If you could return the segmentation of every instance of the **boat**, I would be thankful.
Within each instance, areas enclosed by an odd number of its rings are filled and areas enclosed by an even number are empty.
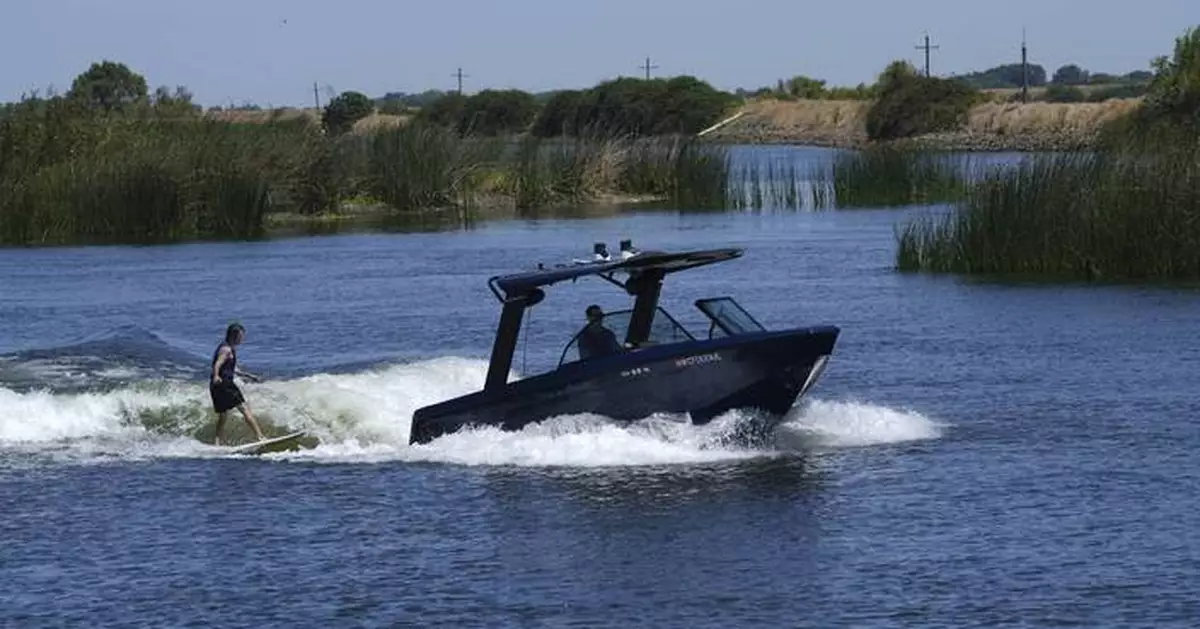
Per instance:
[[[637,251],[630,240],[621,240],[619,254],[610,257],[606,243],[594,243],[592,257],[549,267],[539,262],[536,269],[488,278],[488,287],[502,305],[483,390],[419,408],[412,417],[409,444],[423,444],[466,427],[491,426],[513,431],[556,416],[592,413],[621,422],[633,422],[657,414],[685,415],[692,424],[701,425],[730,410],[744,409],[769,418],[761,428],[769,431],[812,388],[824,371],[839,334],[838,326],[822,325],[768,331],[730,296],[706,297],[693,302],[708,320],[707,329],[694,335],[658,304],[664,279],[671,274],[738,259],[745,253],[740,247],[684,251]],[[633,299],[632,308],[604,314],[599,323],[624,340],[608,354],[590,355],[580,351],[583,328],[565,344],[556,367],[550,371],[508,381],[525,313],[545,299],[547,286],[593,276],[622,289]]]

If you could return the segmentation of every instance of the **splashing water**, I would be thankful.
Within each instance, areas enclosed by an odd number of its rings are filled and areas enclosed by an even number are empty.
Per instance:
[[[315,448],[266,456],[273,459],[338,462],[426,461],[467,465],[566,466],[582,467],[684,464],[780,455],[816,447],[856,447],[940,437],[940,427],[920,414],[862,403],[811,400],[793,410],[776,431],[774,443],[756,447],[732,444],[728,437],[750,415],[734,410],[703,426],[694,426],[677,416],[658,415],[626,425],[588,414],[551,418],[514,433],[491,428],[467,429],[422,445],[408,445],[411,416],[417,408],[481,388],[488,368],[484,361],[456,358],[443,358],[350,374],[322,374],[243,387],[252,410],[270,434],[303,429],[319,441]],[[214,422],[204,382],[146,381],[103,392],[57,393],[0,389],[0,452],[13,451],[71,461],[119,459],[228,456],[227,452],[209,444]],[[233,440],[248,440],[249,432],[235,412],[226,424],[226,435]]]

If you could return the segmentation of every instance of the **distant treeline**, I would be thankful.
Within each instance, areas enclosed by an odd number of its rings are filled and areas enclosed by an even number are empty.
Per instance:
[[[1048,81],[1045,66],[1030,63],[1024,71],[1020,63],[1002,65],[982,71],[950,77],[978,90],[1020,89],[1023,84],[1023,72],[1028,71],[1028,86],[1035,90],[1030,96],[1030,101],[1067,102],[1099,102],[1112,98],[1130,98],[1144,96],[1154,73],[1139,70],[1119,75],[1099,72],[1092,73],[1074,64],[1065,65],[1057,69]],[[762,87],[755,90],[737,90],[734,95],[745,98],[773,98],[781,100],[807,99],[812,100],[870,100],[878,97],[878,84],[862,84],[852,87],[827,85],[826,81],[798,74],[790,79],[780,79],[775,86]],[[1013,95],[1011,99],[1016,100],[1020,95]]]
[[[487,89],[471,95],[465,95],[454,92],[429,96],[415,112],[415,120],[455,128],[460,132],[488,136],[528,132],[537,137],[577,136],[600,134],[636,137],[696,133],[713,124],[741,100],[732,94],[714,88],[705,82],[689,75],[665,79],[618,78],[584,89],[535,94],[514,89],[502,90]]]
[[[620,196],[662,198],[687,207],[724,207],[725,149],[687,136],[632,138],[627,134],[568,139],[487,137],[477,131],[520,127],[534,120],[520,93],[498,92],[466,98],[459,117],[472,122],[459,128],[425,119],[436,106],[404,126],[384,125],[349,134],[355,122],[372,113],[375,104],[360,93],[346,92],[329,102],[320,116],[274,117],[256,122],[204,115],[186,90],[148,92],[145,79],[122,64],[105,61],[79,75],[66,95],[29,96],[0,110],[0,245],[168,242],[198,239],[255,238],[264,235],[269,215],[319,215],[342,210],[346,201],[381,207],[387,219],[431,209],[469,211],[485,206],[520,210]],[[690,123],[683,118],[655,126],[656,131]],[[639,130],[641,123],[631,117],[628,129]]]

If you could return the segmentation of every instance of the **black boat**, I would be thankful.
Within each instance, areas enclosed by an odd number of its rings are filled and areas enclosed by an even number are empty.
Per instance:
[[[768,331],[729,296],[700,299],[694,304],[709,319],[708,330],[698,339],[658,305],[663,279],[669,274],[742,257],[743,250],[734,248],[677,252],[637,252],[626,239],[618,256],[611,259],[603,242],[594,245],[594,259],[521,273],[489,278],[488,286],[503,306],[483,390],[418,409],[412,419],[410,443],[423,443],[468,426],[494,426],[516,431],[531,423],[561,415],[593,413],[616,420],[635,421],[657,413],[686,413],[693,424],[703,424],[731,409],[757,409],[768,414],[768,431],[820,378],[840,331],[829,325]],[[623,289],[635,299],[631,309],[603,315],[603,326],[624,333],[624,341],[612,353],[580,359],[579,332],[564,348],[558,366],[551,371],[509,382],[508,378],[525,310],[545,299],[544,287],[563,281],[595,276]]]

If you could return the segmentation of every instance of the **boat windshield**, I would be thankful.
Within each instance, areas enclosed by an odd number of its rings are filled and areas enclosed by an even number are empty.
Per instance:
[[[764,331],[764,327],[734,300],[730,297],[722,297],[697,300],[695,305],[710,319],[709,338]]]
[[[680,342],[696,339],[662,308],[657,307],[649,336],[644,346]],[[612,331],[619,342],[624,342],[633,310],[631,309],[606,313],[601,324]],[[559,366],[567,363],[579,361],[578,339],[582,328],[576,333],[564,349],[559,362]]]

